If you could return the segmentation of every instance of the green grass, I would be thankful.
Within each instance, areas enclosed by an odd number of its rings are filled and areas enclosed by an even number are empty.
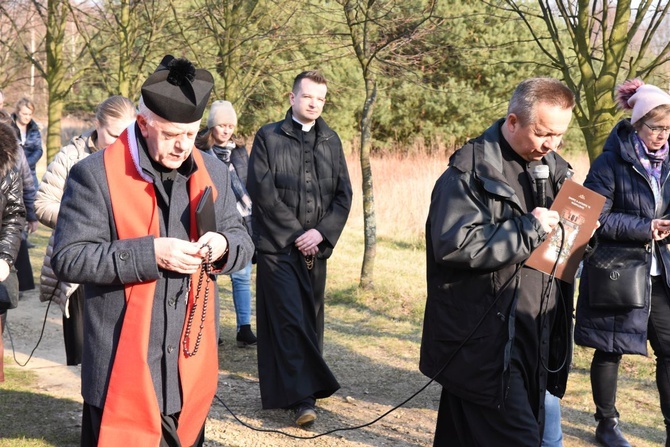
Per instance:
[[[327,304],[351,306],[366,310],[394,321],[407,321],[417,324],[421,324],[425,303],[425,252],[423,247],[412,243],[380,236],[377,241],[377,250],[375,262],[374,290],[365,291],[358,288],[363,254],[363,232],[348,226],[343,233],[336,249],[328,264],[327,297]]]
[[[81,404],[75,401],[56,398],[35,390],[36,378],[32,372],[14,367],[5,367],[5,382],[0,385],[0,408],[2,409],[0,419],[0,447],[75,446],[79,445],[78,430],[71,429],[78,423]],[[5,365],[11,365],[11,357],[5,357]]]
[[[420,384],[424,379],[417,370],[422,321],[425,302],[425,250],[421,243],[384,235],[379,237],[375,269],[375,290],[362,292],[358,288],[363,248],[362,229],[353,222],[345,230],[329,263],[326,302],[326,346],[329,355],[339,349],[347,352],[351,359],[343,358],[336,360],[356,368],[356,362],[366,361],[379,366],[379,371],[393,370],[399,380],[411,379]],[[80,404],[66,399],[55,398],[35,389],[35,378],[31,373],[16,368],[8,358],[5,363],[7,381],[0,385],[0,446],[62,446],[77,445],[78,429],[73,427],[80,411]],[[643,447],[662,445],[665,435],[655,383],[655,365],[653,357],[625,356],[620,369],[617,403],[624,431],[633,445]],[[589,370],[593,350],[576,346],[567,394],[562,402],[565,445],[578,447],[596,445],[593,436],[595,425],[590,387]],[[229,343],[234,334],[234,312],[230,295],[230,279],[225,276],[218,279],[222,292],[222,335]],[[30,239],[40,246],[30,251],[37,282],[49,230],[42,228]],[[240,375],[254,376],[253,361]],[[228,371],[235,372],[237,357],[225,359],[231,363]],[[232,352],[242,360],[250,353],[240,350]],[[424,397],[416,406],[428,402]]]

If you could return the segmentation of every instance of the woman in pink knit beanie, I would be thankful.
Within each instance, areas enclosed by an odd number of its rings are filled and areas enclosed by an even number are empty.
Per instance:
[[[616,407],[618,368],[623,354],[646,355],[648,340],[656,356],[656,379],[660,397],[660,407],[666,426],[666,430],[670,435],[670,292],[668,277],[670,270],[670,221],[666,218],[670,211],[670,167],[668,139],[670,132],[670,96],[666,91],[637,79],[626,81],[616,89],[616,99],[620,108],[631,112],[631,117],[622,119],[611,132],[603,148],[603,152],[592,164],[584,185],[606,197],[606,202],[599,219],[601,224],[596,234],[598,242],[592,255],[585,260],[579,288],[574,339],[576,344],[595,349],[590,371],[593,399],[596,407],[595,418],[598,422],[595,433],[596,439],[602,446],[630,447],[619,426],[619,413]],[[602,291],[602,283],[589,276],[595,275],[589,259],[596,259],[606,250],[622,252],[640,253],[641,267],[635,277],[643,287],[637,292],[632,291],[626,296],[637,296],[641,304],[626,306],[613,304],[610,297]],[[622,273],[634,266],[630,256],[620,255],[619,261],[623,261]],[[621,284],[617,287],[625,289],[628,284]],[[670,446],[667,437],[665,446]]]

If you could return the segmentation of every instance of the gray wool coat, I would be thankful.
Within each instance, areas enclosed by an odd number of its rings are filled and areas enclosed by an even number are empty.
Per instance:
[[[104,151],[100,151],[73,165],[66,183],[54,236],[55,241],[52,262],[53,270],[61,280],[85,284],[84,347],[82,363],[82,396],[87,403],[100,408],[104,406],[114,353],[117,347],[125,309],[124,284],[157,280],[150,333],[148,361],[159,405],[163,414],[173,414],[181,410],[181,402],[177,363],[182,329],[186,315],[185,298],[188,292],[187,275],[159,269],[156,263],[153,236],[119,240],[114,222],[103,157]],[[215,157],[203,154],[205,166],[196,166],[192,156],[180,167],[169,196],[143,147],[145,143],[136,126],[131,126],[118,138],[126,144],[138,146],[138,163],[142,174],[152,181],[157,196],[161,235],[189,240],[190,213],[187,183],[195,169],[207,169],[218,194],[215,203],[217,230],[226,237],[230,248],[224,265],[215,265],[216,273],[229,274],[242,268],[250,262],[254,247],[237,209],[227,170]],[[210,309],[216,312],[218,322],[219,299],[210,296]]]

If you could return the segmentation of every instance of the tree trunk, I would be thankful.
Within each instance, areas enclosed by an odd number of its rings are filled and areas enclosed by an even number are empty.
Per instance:
[[[64,105],[64,99],[57,93],[51,92],[51,86],[49,86],[49,95],[50,99],[48,103],[48,121],[46,145],[47,161],[50,162],[59,151],[62,146],[61,137],[61,127],[62,113]]]
[[[360,156],[362,179],[363,209],[364,219],[364,254],[361,272],[361,277],[359,287],[366,289],[374,289],[373,275],[376,252],[376,222],[374,202],[373,177],[370,160],[371,144],[371,118],[377,95],[376,82],[375,78],[365,78],[366,92],[366,98],[361,120],[361,149]]]
[[[49,163],[59,151],[62,145],[61,138],[62,114],[66,93],[72,84],[65,80],[65,74],[67,69],[64,64],[63,51],[63,45],[66,23],[66,9],[60,0],[49,0],[46,36],[46,80],[49,97],[47,114],[48,120],[46,147],[47,160]]]
[[[130,6],[128,1],[125,0],[120,3],[120,19],[118,23],[119,28],[118,35],[120,44],[119,53],[119,60],[118,75],[119,79],[118,88],[118,94],[126,97],[130,97],[130,83],[131,63],[130,58],[132,51],[131,43],[129,40]]]
[[[4,368],[4,349],[3,342],[4,322],[4,318],[6,318],[6,312],[1,314],[0,315],[0,383],[5,381]]]
[[[582,127],[582,132],[586,142],[586,147],[591,164],[597,156],[601,154],[605,142],[611,131],[616,123],[616,120],[610,114],[600,114],[596,113],[592,119],[596,124],[589,123],[590,125]]]

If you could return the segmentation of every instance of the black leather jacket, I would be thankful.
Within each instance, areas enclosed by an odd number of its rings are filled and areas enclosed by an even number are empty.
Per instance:
[[[21,233],[25,225],[26,212],[23,201],[22,177],[18,167],[19,155],[19,147],[14,130],[10,126],[0,125],[0,210],[2,214],[2,223],[0,229],[0,258],[5,260],[12,266],[18,253],[21,240]]]
[[[520,276],[513,278],[508,286],[503,286],[514,274],[515,270],[547,236],[537,219],[522,209],[518,198],[502,173],[502,159],[499,141],[500,120],[492,126],[481,136],[469,142],[452,156],[449,167],[437,182],[433,191],[426,230],[427,274],[427,299],[421,349],[420,370],[463,399],[497,409],[503,405],[515,328],[515,314]],[[573,293],[572,286],[559,281],[566,302],[558,306],[560,310],[551,335],[550,364],[560,364],[566,357],[569,361],[559,372],[548,375],[548,388],[552,394],[563,396],[571,353],[569,348]],[[550,183],[556,192],[565,178],[569,165],[559,156],[551,152],[544,159],[550,170]]]

